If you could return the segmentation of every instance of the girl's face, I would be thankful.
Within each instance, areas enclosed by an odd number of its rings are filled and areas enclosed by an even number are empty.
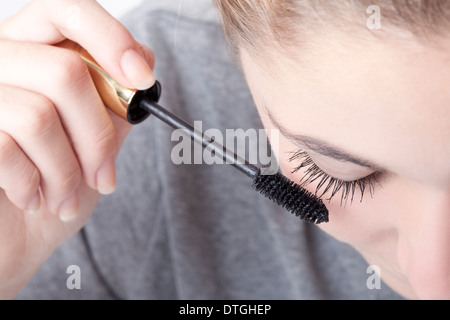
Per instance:
[[[320,227],[339,240],[350,244],[360,252],[370,264],[380,267],[382,281],[407,298],[450,299],[450,47],[450,41],[440,49],[412,44],[402,45],[374,40],[371,44],[319,45],[306,53],[300,50],[296,62],[276,54],[267,64],[257,63],[244,50],[241,55],[243,68],[259,112],[266,129],[280,129],[280,135],[278,160],[285,175],[297,182],[314,174],[326,173],[304,187],[314,193],[324,177],[329,177],[316,192],[319,196],[329,187],[322,197],[330,212],[330,222]],[[363,188],[365,197],[360,202]],[[335,192],[330,202],[325,201]]]

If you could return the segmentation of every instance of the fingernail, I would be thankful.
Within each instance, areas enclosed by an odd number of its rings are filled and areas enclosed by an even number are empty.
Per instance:
[[[153,86],[155,82],[155,78],[152,70],[144,58],[136,50],[130,49],[124,53],[122,57],[121,62],[122,71],[134,87],[139,90],[145,90]]]
[[[144,45],[138,42],[139,46],[139,48],[138,52],[143,56],[145,60],[152,70],[153,70],[155,63],[155,59],[153,51]]]
[[[108,195],[114,193],[116,185],[115,163],[113,157],[111,159],[105,162],[100,168],[97,172],[97,188],[98,192],[104,195]]]
[[[79,206],[78,201],[78,194],[76,193],[70,197],[63,202],[60,206],[58,212],[60,220],[64,222],[69,222],[75,219],[78,215]]]
[[[26,213],[31,215],[35,214],[39,211],[41,204],[41,199],[39,190],[38,190],[30,202],[26,210],[25,209]]]

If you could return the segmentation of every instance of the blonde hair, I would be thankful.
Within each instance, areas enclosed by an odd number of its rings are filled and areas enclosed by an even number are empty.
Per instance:
[[[337,30],[351,32],[351,35],[356,35],[358,28],[364,33],[370,32],[378,36],[400,34],[404,37],[414,37],[422,39],[429,39],[448,34],[450,22],[450,1],[445,0],[305,0],[213,0],[221,14],[224,30],[232,53],[236,54],[240,48],[244,48],[251,54],[258,55],[265,51],[265,48],[276,45],[285,49],[297,47],[314,39],[308,35],[322,35],[329,30]],[[367,9],[372,5],[376,5],[380,8],[383,26],[381,30],[374,32],[367,29],[367,20],[369,16]]]

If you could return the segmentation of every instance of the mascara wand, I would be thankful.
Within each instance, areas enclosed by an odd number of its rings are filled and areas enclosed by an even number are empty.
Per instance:
[[[206,148],[210,148],[212,153],[218,156],[253,180],[253,188],[276,203],[302,219],[316,224],[328,222],[328,210],[321,200],[314,195],[288,179],[279,172],[273,175],[263,175],[260,168],[256,167],[201,132],[196,131],[191,125],[187,123],[158,104],[159,96],[161,92],[161,84],[157,81],[154,87],[145,92],[128,110],[128,122],[135,124],[138,118],[140,123],[143,116],[153,115],[173,128],[180,129],[194,141],[201,144]],[[142,114],[144,110],[146,115]]]
[[[206,148],[212,148],[212,152],[252,179],[254,189],[303,220],[317,224],[328,222],[328,211],[322,200],[300,186],[291,181],[279,172],[272,175],[263,175],[261,169],[251,164],[215,141],[190,125],[158,104],[161,93],[161,85],[157,80],[153,87],[144,91],[139,91],[123,87],[108,75],[86,50],[70,40],[65,40],[57,46],[77,52],[86,63],[97,90],[106,106],[112,111],[134,125],[138,124],[146,120],[148,116],[153,115],[173,128],[180,129],[194,141]]]

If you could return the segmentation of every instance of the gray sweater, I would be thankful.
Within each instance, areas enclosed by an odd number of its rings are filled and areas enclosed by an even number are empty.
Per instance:
[[[227,165],[175,165],[171,160],[171,153],[176,143],[171,141],[172,128],[154,118],[150,118],[133,129],[120,154],[117,165],[118,185],[116,193],[102,198],[95,213],[83,230],[59,248],[18,296],[19,299],[303,299],[395,299],[400,298],[382,282],[381,289],[370,289],[367,283],[372,273],[367,271],[368,265],[353,248],[332,238],[313,225],[302,221],[251,189],[251,179]],[[164,87],[161,104],[189,122],[203,121],[203,128],[233,129],[240,128],[245,129],[262,127],[244,78],[228,57],[220,25],[205,14],[178,15],[176,11],[145,6],[123,20],[136,37],[154,50],[156,57],[156,75]],[[72,289],[67,284],[72,264],[78,267],[80,289]]]

